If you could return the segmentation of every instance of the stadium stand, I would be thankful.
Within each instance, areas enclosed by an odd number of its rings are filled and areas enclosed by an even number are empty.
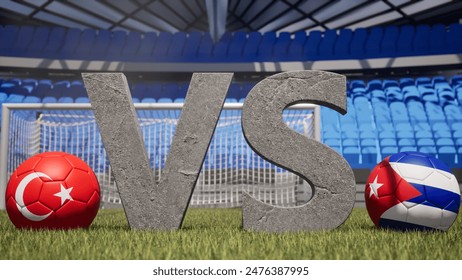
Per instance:
[[[53,59],[65,59],[122,61],[203,62],[239,62],[327,60],[414,56],[419,55],[452,54],[462,53],[462,24],[455,23],[448,26],[437,24],[431,26],[422,24],[415,26],[409,25],[365,28],[318,31],[305,32],[300,30],[293,35],[287,32],[277,33],[273,31],[264,33],[254,32],[245,32],[225,33],[215,45],[208,33],[193,32],[189,33],[181,32],[174,33],[164,32],[157,33],[153,32],[140,33],[135,31],[128,32],[91,29],[80,30],[75,28],[20,26],[9,25],[0,27],[0,37],[5,39],[0,42],[0,56],[23,57],[35,57]]]
[[[349,80],[347,90],[348,112],[344,117],[329,108],[322,108],[322,141],[342,154],[354,168],[372,168],[381,159],[395,152],[414,150],[435,154],[443,159],[451,167],[461,166],[462,155],[462,76],[455,75],[448,78],[441,76],[392,79],[375,79],[367,81],[358,79]],[[57,81],[2,77],[0,81],[0,103],[44,103],[89,102],[82,81],[61,80]],[[183,102],[187,88],[187,82],[141,82],[132,85],[131,90],[134,102]],[[254,83],[249,82],[241,83],[234,82],[229,90],[226,102],[242,102]]]

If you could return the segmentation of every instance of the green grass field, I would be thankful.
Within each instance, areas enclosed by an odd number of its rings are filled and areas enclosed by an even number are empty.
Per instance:
[[[122,210],[101,210],[89,230],[47,231],[16,230],[10,222],[5,211],[0,212],[0,259],[462,259],[462,222],[460,216],[448,232],[396,232],[374,228],[365,209],[355,209],[347,221],[336,230],[325,232],[306,232],[277,234],[248,232],[241,229],[241,209],[189,209],[182,229],[174,232],[161,232],[130,230]]]

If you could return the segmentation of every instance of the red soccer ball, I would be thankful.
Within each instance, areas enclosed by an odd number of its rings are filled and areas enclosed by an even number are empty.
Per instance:
[[[22,163],[11,176],[6,189],[6,208],[9,218],[17,228],[54,229],[88,228],[98,212],[100,201],[100,190],[98,181],[92,169],[83,161],[77,157],[63,152],[46,152],[31,157]]]

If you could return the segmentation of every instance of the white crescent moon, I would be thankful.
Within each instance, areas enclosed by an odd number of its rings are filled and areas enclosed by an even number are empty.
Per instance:
[[[29,211],[25,205],[23,195],[24,197],[24,192],[27,186],[33,179],[41,177],[44,177],[48,179],[52,180],[49,176],[43,173],[39,172],[35,172],[28,175],[22,179],[17,188],[15,194],[15,198],[18,210],[19,210],[24,217],[32,221],[41,221],[47,218],[52,212],[50,211],[48,214],[44,215],[36,215]]]

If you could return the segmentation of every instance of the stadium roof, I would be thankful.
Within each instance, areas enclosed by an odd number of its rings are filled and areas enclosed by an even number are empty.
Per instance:
[[[462,1],[438,0],[423,0],[419,1],[403,0],[384,0],[380,1],[352,0],[331,1],[323,0],[150,0],[65,0],[58,1],[49,0],[1,0],[0,5],[0,24],[12,24],[55,25],[69,27],[135,31],[167,31],[171,32],[184,31],[209,31],[216,36],[226,31],[260,31],[295,32],[301,30],[324,30],[329,29],[367,27],[390,24],[449,23],[460,21],[462,13]]]

